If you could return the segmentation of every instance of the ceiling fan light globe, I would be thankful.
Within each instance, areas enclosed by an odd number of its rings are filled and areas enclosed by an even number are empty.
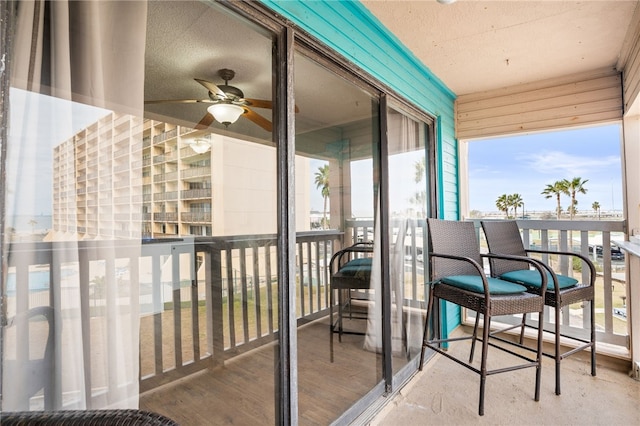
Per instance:
[[[244,109],[240,106],[228,103],[220,103],[209,106],[207,110],[213,116],[215,120],[222,124],[227,125],[231,124],[236,122],[240,116],[244,113]]]
[[[209,141],[205,139],[196,139],[194,140],[189,142],[189,144],[192,149],[192,150],[198,154],[202,154],[206,152],[210,149],[211,145]]]

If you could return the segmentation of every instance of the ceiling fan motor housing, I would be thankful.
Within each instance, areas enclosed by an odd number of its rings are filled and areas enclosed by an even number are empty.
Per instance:
[[[233,86],[228,85],[224,84],[226,85],[218,85],[218,86],[225,94],[230,95],[230,97],[234,100],[244,98],[244,96],[243,92],[239,89]]]
[[[233,86],[228,85],[228,82],[235,77],[235,71],[225,68],[218,71],[219,76],[225,81],[225,85],[217,85],[225,94],[230,95],[235,98],[244,98],[244,93],[239,89]]]

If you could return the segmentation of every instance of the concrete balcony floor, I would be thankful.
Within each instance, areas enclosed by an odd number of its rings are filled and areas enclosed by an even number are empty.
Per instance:
[[[561,361],[562,395],[555,395],[555,360],[543,356],[542,376],[540,400],[534,402],[535,378],[535,369],[531,368],[493,375],[487,378],[484,416],[478,416],[479,375],[440,355],[436,355],[425,366],[385,407],[369,425],[458,425],[479,424],[504,425],[640,425],[640,382],[631,378],[628,371],[630,363],[599,355],[597,359],[597,377],[590,376],[589,352],[584,351]],[[510,365],[514,357],[501,351],[490,348],[488,357],[489,369],[499,365]],[[454,342],[449,349],[453,355],[468,357],[469,343],[465,342]],[[476,349],[476,360],[479,360],[479,349]]]

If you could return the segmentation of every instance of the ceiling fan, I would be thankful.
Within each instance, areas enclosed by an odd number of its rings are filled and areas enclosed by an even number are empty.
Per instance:
[[[193,99],[159,100],[145,101],[145,104],[178,103],[208,103],[213,104],[208,107],[205,115],[195,127],[197,129],[207,129],[215,120],[226,126],[233,123],[240,117],[246,118],[259,126],[268,132],[272,132],[272,123],[262,116],[253,111],[251,107],[272,109],[272,101],[268,100],[245,98],[243,93],[239,88],[228,85],[228,82],[233,79],[235,75],[235,71],[228,69],[220,69],[217,74],[224,80],[225,85],[217,85],[209,81],[196,78],[194,80],[206,88],[208,92],[209,99]]]

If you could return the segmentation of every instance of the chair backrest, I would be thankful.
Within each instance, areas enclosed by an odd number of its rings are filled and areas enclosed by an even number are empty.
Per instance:
[[[481,223],[487,243],[489,252],[496,254],[505,254],[519,256],[528,256],[524,247],[519,229],[516,221],[511,220],[509,221],[482,221]],[[490,259],[491,273],[494,276],[499,276],[508,272],[517,270],[530,269],[529,263],[500,259]]]
[[[474,260],[482,266],[482,259],[480,255],[479,246],[475,228],[473,222],[456,221],[433,219],[427,219],[428,224],[429,246],[430,253],[433,253],[466,257]],[[430,279],[435,280],[444,277],[454,275],[477,275],[478,271],[468,262],[437,257],[430,257]]]

